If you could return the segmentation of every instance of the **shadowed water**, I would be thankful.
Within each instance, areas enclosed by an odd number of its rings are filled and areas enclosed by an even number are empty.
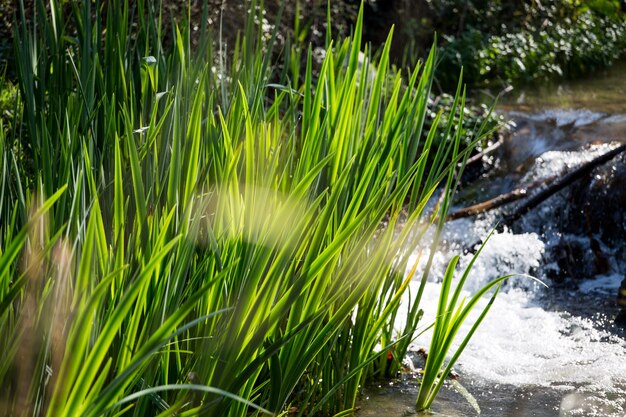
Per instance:
[[[626,70],[626,61],[621,61],[606,70],[600,71],[583,78],[572,81],[542,82],[532,87],[516,88],[507,94],[503,95],[499,101],[499,108],[505,111],[513,110],[528,113],[532,113],[548,109],[584,109],[590,112],[616,114],[626,114]],[[486,100],[494,96],[493,92],[483,92]]]

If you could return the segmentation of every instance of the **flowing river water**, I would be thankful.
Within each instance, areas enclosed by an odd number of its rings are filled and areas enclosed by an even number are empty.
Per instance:
[[[496,300],[487,317],[455,366],[459,382],[474,398],[483,416],[539,417],[560,416],[626,416],[626,330],[612,323],[620,308],[616,302],[617,289],[626,275],[625,213],[626,181],[625,158],[623,154],[594,171],[592,175],[551,197],[526,215],[512,227],[492,236],[477,260],[466,286],[468,294],[498,276],[511,273],[532,274],[548,284],[548,289],[524,277],[511,279]],[[460,192],[456,207],[462,207],[553,176],[562,177],[565,173],[626,142],[626,64],[617,64],[611,70],[588,79],[514,92],[502,100],[497,110],[507,113],[517,126],[499,151],[499,166]],[[434,266],[422,302],[425,324],[433,321],[440,286],[438,282],[451,256],[462,253],[464,247],[485,237],[511,205],[479,216],[448,222],[444,231],[441,248],[434,256]],[[379,417],[412,415],[417,394],[416,376],[407,374],[393,382],[366,387],[358,415]],[[479,410],[447,383],[429,414],[439,416],[475,416]],[[428,348],[429,337],[428,333],[416,340],[415,348]],[[410,357],[405,360],[408,367],[420,367]],[[463,255],[461,263],[467,264],[472,255]],[[474,320],[470,316],[464,331]]]

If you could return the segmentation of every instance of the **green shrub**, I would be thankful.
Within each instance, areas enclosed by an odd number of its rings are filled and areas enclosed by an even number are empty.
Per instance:
[[[0,76],[0,120],[1,118],[6,126],[9,130],[12,125],[16,110],[19,110],[19,106],[17,102],[18,91],[17,87],[3,76]]]
[[[565,12],[554,4],[524,24],[517,27],[509,25],[510,30],[502,33],[498,30],[493,33],[484,29],[470,26],[460,34],[444,36],[445,42],[439,67],[441,71],[441,82],[448,86],[455,84],[452,75],[462,67],[469,83],[480,85],[499,83],[517,83],[561,77],[575,77],[610,65],[622,56],[626,46],[626,23],[621,12],[613,6],[613,2],[589,2],[575,8],[571,7]]]

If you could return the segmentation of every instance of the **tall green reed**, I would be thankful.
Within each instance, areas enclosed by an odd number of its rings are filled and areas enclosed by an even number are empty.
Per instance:
[[[398,335],[393,325],[400,301],[409,284],[403,273],[405,261],[424,233],[410,233],[436,189],[443,184],[446,202],[452,193],[456,165],[468,155],[447,123],[449,141],[434,148],[438,117],[429,133],[422,132],[435,58],[435,50],[404,79],[389,69],[390,36],[376,61],[362,45],[362,14],[351,38],[331,43],[321,66],[314,77],[312,52],[294,44],[289,53],[308,56],[302,79],[274,73],[273,39],[264,44],[253,23],[257,2],[251,1],[246,31],[230,55],[216,54],[208,33],[195,51],[191,47],[189,22],[171,26],[172,49],[164,49],[164,16],[159,2],[39,2],[29,20],[22,5],[16,51],[24,130],[1,138],[2,188],[8,190],[0,223],[0,350],[6,352],[0,363],[0,385],[7,387],[0,399],[0,410],[6,415],[92,416],[101,415],[245,415],[251,412],[282,412],[294,405],[299,415],[328,414],[354,409],[359,387],[369,377],[385,373],[388,349],[401,359],[415,333],[419,318],[419,298],[410,311],[406,328]],[[16,155],[16,150],[27,156],[29,168]],[[455,106],[464,105],[460,89]],[[371,61],[376,71],[365,71]]]

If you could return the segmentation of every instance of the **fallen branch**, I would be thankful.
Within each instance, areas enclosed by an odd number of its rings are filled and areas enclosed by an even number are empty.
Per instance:
[[[536,188],[550,184],[557,179],[557,175],[552,177],[531,183],[523,188],[519,188],[507,193],[502,194],[496,197],[468,207],[461,209],[449,214],[446,218],[447,221],[478,215],[526,197],[528,192]]]
[[[470,165],[481,160],[485,156],[499,148],[503,143],[504,142],[502,138],[500,138],[500,139],[491,145],[484,149],[482,151],[471,157],[467,160],[465,166]]]

